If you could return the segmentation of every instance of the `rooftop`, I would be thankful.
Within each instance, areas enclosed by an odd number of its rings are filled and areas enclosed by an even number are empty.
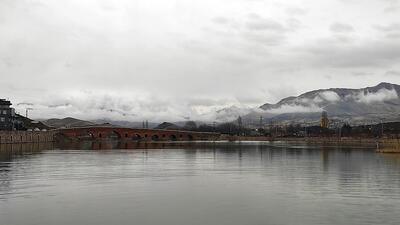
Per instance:
[[[5,99],[0,99],[0,105],[8,105],[8,106],[12,105],[11,102]]]

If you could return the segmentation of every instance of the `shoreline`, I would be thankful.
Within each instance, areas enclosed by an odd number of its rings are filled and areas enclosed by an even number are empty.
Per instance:
[[[371,145],[376,146],[377,141],[378,142],[382,142],[383,139],[369,138],[343,138],[321,137],[301,137],[297,138],[293,137],[277,137],[247,136],[228,136],[222,135],[224,136],[221,136],[220,140],[232,141],[272,141],[270,142],[279,141],[285,142],[320,143],[324,143],[347,144],[354,144]]]
[[[303,143],[313,145],[313,144],[322,145],[334,145],[338,146],[359,147],[375,148],[377,153],[400,153],[400,139],[394,139],[385,138],[381,139],[373,138],[351,138],[345,137],[341,138],[321,137],[312,137],[290,138],[286,138],[282,137],[278,138],[266,137],[256,137],[234,136],[224,136],[219,140],[236,141],[253,141],[284,142],[290,144]]]
[[[314,145],[330,145],[354,147],[358,147],[375,148],[378,153],[400,153],[400,139],[391,138],[376,139],[378,138],[366,138],[358,137],[360,138],[348,137],[337,138],[329,137],[272,137],[256,136],[237,136],[221,135],[220,137],[210,141],[254,141],[277,142],[283,142],[289,144],[297,144],[295,143]],[[0,131],[0,144],[36,143],[47,143],[56,142],[55,131]],[[142,143],[160,143],[156,141],[139,141]],[[126,142],[126,140],[121,140],[122,142]],[[137,142],[132,140],[131,142]]]

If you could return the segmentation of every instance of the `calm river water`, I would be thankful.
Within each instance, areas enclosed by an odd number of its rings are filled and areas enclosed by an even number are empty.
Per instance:
[[[123,225],[127,224],[144,225],[274,225],[375,224],[400,224],[400,155],[376,154],[373,149],[326,147],[276,144],[257,142],[241,142],[243,143],[139,144],[81,143],[67,146],[41,145],[9,145],[0,147],[0,225]]]

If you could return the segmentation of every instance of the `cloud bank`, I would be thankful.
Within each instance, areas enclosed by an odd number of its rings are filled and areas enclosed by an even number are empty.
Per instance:
[[[316,89],[335,87],[357,88],[374,85],[382,81],[383,74],[387,82],[400,83],[400,76],[396,76],[396,71],[400,71],[400,41],[398,2],[377,0],[366,1],[308,0],[278,1],[212,0],[84,0],[53,1],[49,0],[2,0],[0,4],[0,97],[12,100],[14,104],[27,102],[33,104],[31,116],[35,118],[74,116],[80,118],[108,117],[114,119],[140,120],[144,118],[168,120],[176,120],[180,118],[202,119],[209,113],[231,105],[254,107]],[[326,92],[313,101],[337,101],[337,96]],[[21,105],[16,108],[23,113],[25,106]]]
[[[362,103],[369,104],[376,102],[380,102],[392,100],[400,98],[399,97],[396,91],[396,90],[393,89],[389,90],[385,88],[382,89],[375,93],[366,92],[368,93],[361,92],[357,95],[355,96],[355,100]]]
[[[308,113],[321,112],[323,111],[322,108],[318,107],[318,106],[313,104],[308,106],[301,105],[297,105],[293,104],[294,105],[285,104],[283,105],[282,105],[278,108],[267,110],[268,113],[276,114],[293,113]]]

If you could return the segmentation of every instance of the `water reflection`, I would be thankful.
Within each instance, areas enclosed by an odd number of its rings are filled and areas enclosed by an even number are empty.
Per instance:
[[[55,147],[54,143],[20,143],[18,144],[0,144],[0,162],[5,162],[10,161],[14,158],[24,156],[35,154],[37,154],[44,150],[51,150]],[[4,164],[0,164],[0,168],[2,165]]]
[[[214,142],[147,142],[127,141],[129,142],[111,141],[98,142],[90,141],[82,141],[78,142],[61,142],[56,144],[55,147],[56,148],[67,150],[69,149],[89,150],[99,150],[122,149],[159,149],[178,148],[187,147],[189,148],[193,146],[203,146],[212,147]]]
[[[211,224],[308,224],[398,224],[400,220],[400,156],[379,154],[370,149],[330,146],[311,146],[303,144],[290,145],[283,143],[253,142],[232,143],[226,142],[181,142],[159,143],[127,142],[79,142],[51,144],[0,146],[0,224],[66,224],[174,224]]]

